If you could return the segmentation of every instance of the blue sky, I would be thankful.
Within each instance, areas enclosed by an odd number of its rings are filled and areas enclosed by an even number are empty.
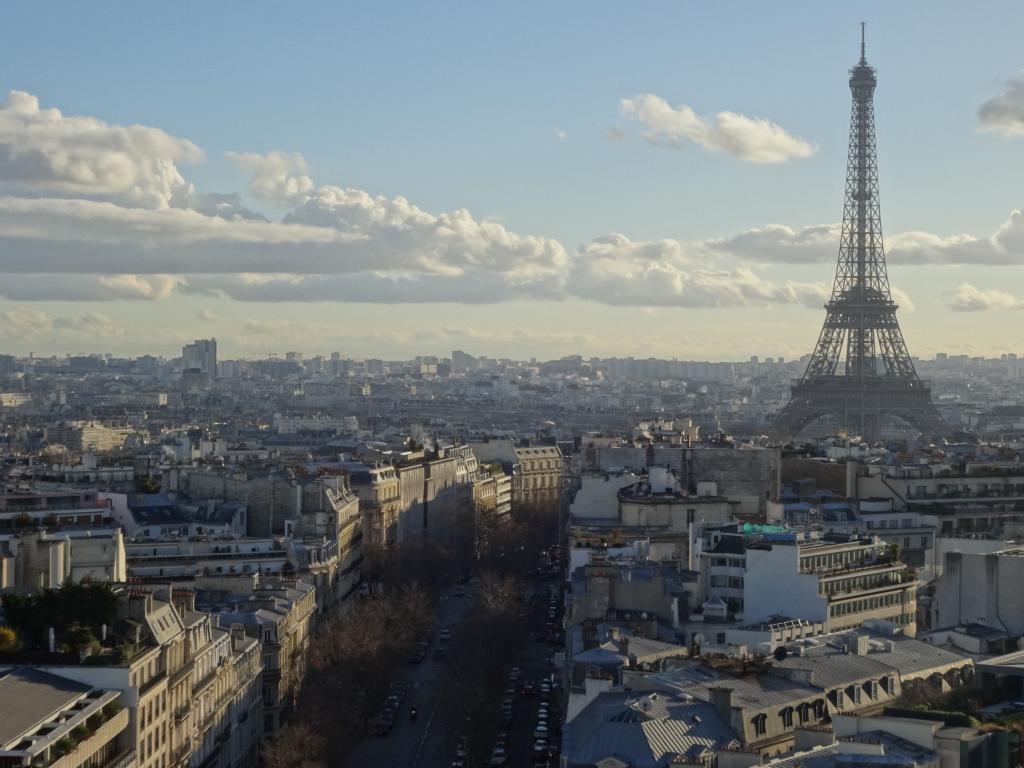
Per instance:
[[[97,241],[75,249],[64,242],[25,287],[24,232],[0,229],[0,295],[0,346],[16,351],[173,352],[187,337],[217,335],[228,355],[283,348],[392,356],[450,351],[547,357],[569,353],[724,358],[809,352],[824,314],[813,292],[831,281],[835,249],[824,236],[812,254],[777,243],[755,257],[708,244],[772,225],[799,228],[835,224],[841,212],[849,106],[846,70],[856,61],[859,21],[868,22],[868,60],[880,70],[877,100],[883,222],[892,254],[891,279],[909,310],[901,315],[912,353],[1021,351],[1011,330],[1024,302],[1024,235],[1007,239],[996,258],[976,253],[1021,204],[1024,137],[1016,134],[1015,113],[981,131],[978,107],[1001,94],[1024,67],[1019,41],[1024,9],[1018,2],[945,3],[695,2],[597,2],[149,3],[4,4],[0,18],[7,33],[0,54],[0,93],[27,91],[46,107],[111,126],[143,125],[195,145],[203,158],[175,156],[172,164],[195,193],[241,193],[240,203],[277,223],[306,198],[253,194],[252,171],[224,153],[300,152],[313,185],[364,191],[380,202],[400,197],[432,217],[467,208],[475,225],[500,222],[502,233],[474,233],[457,247],[418,241],[406,260],[388,257],[409,244],[403,233],[352,223],[350,202],[306,206],[307,222],[381,241],[371,257],[388,261],[387,278],[409,281],[396,297],[359,282],[374,265],[353,264],[344,244],[329,264],[303,268],[271,302],[233,288],[235,282],[190,280],[168,245],[166,274],[183,280],[131,293],[127,276],[149,275],[126,248],[123,266],[103,261]],[[777,162],[757,162],[683,138],[678,149],[645,140],[651,124],[625,115],[619,103],[646,93],[707,118],[723,111],[767,120],[814,151]],[[51,168],[43,179],[5,173],[0,122],[0,193],[14,200],[100,200],[123,213],[168,205],[126,197],[125,189],[69,187],[52,168],[65,151],[57,137],[38,149]],[[505,243],[507,234],[544,241],[528,275],[509,266],[524,245],[462,256],[484,237]],[[585,246],[610,232],[661,247],[603,250],[600,261]],[[320,285],[343,284],[338,300],[299,301],[312,273]],[[43,252],[51,207],[40,211],[31,254]],[[29,123],[27,140],[9,130],[6,141],[19,152],[39,129]],[[251,274],[243,253],[218,275]],[[119,290],[82,293],[81,282],[101,279]],[[675,287],[643,302],[643,287],[667,281]],[[292,274],[292,250],[281,256],[280,274]],[[429,299],[437,275],[447,281],[436,302]],[[326,206],[342,220],[323,221]],[[969,248],[948,238],[969,235]]]

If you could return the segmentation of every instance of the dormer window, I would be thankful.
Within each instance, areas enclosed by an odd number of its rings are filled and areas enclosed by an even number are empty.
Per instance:
[[[751,719],[754,730],[756,736],[764,736],[767,731],[767,718],[765,714],[760,714]]]

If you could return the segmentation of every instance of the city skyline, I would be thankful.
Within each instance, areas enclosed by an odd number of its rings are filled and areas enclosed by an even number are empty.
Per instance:
[[[1013,30],[1024,11],[1004,2],[1000,13],[976,14],[954,4],[868,5],[859,16],[793,2],[780,9],[751,11],[749,30],[724,25],[723,11],[691,3],[589,17],[575,3],[538,18],[536,9],[479,8],[458,19],[401,5],[389,11],[328,8],[238,16],[230,4],[212,11],[198,30],[195,4],[164,20],[124,10],[107,26],[83,8],[52,19],[39,6],[7,9],[10,25],[52,34],[14,36],[0,72],[0,211],[0,351],[17,354],[95,351],[173,354],[192,339],[216,336],[228,358],[301,348],[394,360],[456,349],[518,359],[566,355],[742,360],[754,354],[800,358],[813,348],[836,263],[848,113],[847,71],[856,61],[861,15],[867,23],[869,57],[882,73],[877,102],[883,221],[893,290],[909,345],[923,359],[939,351],[991,356],[1018,351],[1013,322],[1023,304],[1024,223],[1015,184],[1024,161],[1024,88]],[[99,44],[146,65],[132,68],[87,56]],[[618,24],[624,38],[612,55],[598,45]],[[492,24],[523,35],[464,35]],[[333,72],[338,77],[288,81],[303,72]],[[974,54],[951,60],[949,51],[967,48]],[[525,56],[516,39],[542,53]],[[238,33],[218,51],[228,27]],[[204,64],[219,61],[218,80]]]

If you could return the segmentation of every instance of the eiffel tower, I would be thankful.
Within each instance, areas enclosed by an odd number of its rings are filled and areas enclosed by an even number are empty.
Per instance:
[[[871,441],[878,438],[883,418],[898,417],[929,437],[943,434],[947,428],[931,400],[928,383],[920,379],[911,360],[896,317],[897,306],[892,299],[887,276],[880,217],[873,97],[877,82],[875,71],[866,61],[863,23],[860,61],[849,71],[852,104],[844,212],[835,280],[823,328],[804,375],[791,386],[791,399],[776,417],[772,431],[780,440],[795,437],[804,427],[824,416],[832,416],[844,427]]]

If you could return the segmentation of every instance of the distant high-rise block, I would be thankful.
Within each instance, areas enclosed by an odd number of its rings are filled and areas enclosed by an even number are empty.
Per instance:
[[[186,345],[182,348],[182,355],[183,369],[197,369],[212,379],[217,376],[217,344],[216,339],[212,338],[208,340],[195,340],[192,344]]]

